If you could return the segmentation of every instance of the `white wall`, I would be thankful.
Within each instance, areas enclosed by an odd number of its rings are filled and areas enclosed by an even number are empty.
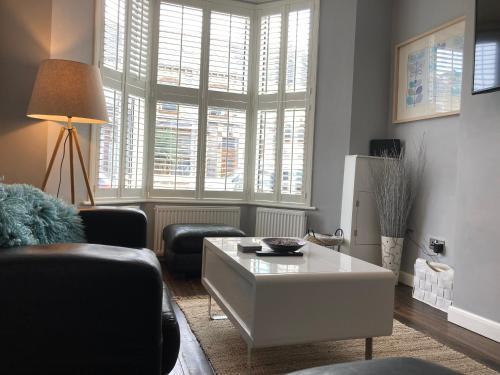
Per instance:
[[[52,13],[50,58],[68,59],[91,64],[93,60],[94,16],[94,0],[52,0]],[[75,175],[75,192],[77,204],[87,199],[86,191],[83,177],[77,156],[76,151],[74,157]],[[76,124],[80,140],[83,156],[86,163],[87,172],[89,165],[90,137],[90,125],[84,124]],[[61,192],[60,197],[70,202],[69,166],[68,162],[69,156],[69,143],[68,141],[62,175]],[[62,151],[61,147],[52,171],[46,191],[55,195],[57,191],[59,179],[59,170]],[[47,149],[47,165],[51,155],[60,129],[61,123],[50,122],[48,130]]]

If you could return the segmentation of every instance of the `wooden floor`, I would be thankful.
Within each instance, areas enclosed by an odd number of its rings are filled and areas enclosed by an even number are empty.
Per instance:
[[[500,372],[500,344],[448,322],[445,313],[431,307],[412,298],[410,287],[400,285],[396,287],[394,318],[403,323],[432,337],[438,341]],[[175,309],[181,332],[181,347],[178,362],[171,374],[182,375],[209,375],[214,373],[198,342],[189,327],[182,311],[175,304]],[[188,297],[207,293],[197,278],[186,279],[174,278],[167,274],[163,275],[173,295],[181,297]]]

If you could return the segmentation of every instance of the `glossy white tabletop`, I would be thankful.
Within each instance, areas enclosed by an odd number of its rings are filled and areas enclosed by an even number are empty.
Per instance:
[[[299,250],[305,254],[301,257],[260,257],[253,253],[243,253],[237,249],[237,245],[241,240],[241,238],[206,238],[213,248],[231,258],[237,263],[255,275],[287,274],[310,273],[385,273],[392,272],[383,268],[336,251],[331,249],[307,242],[305,246]],[[263,250],[267,249],[266,245],[262,243]]]

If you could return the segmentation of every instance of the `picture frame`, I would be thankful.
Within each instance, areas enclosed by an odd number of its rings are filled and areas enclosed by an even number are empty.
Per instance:
[[[465,17],[461,17],[444,24],[434,29],[396,45],[395,50],[394,82],[393,95],[393,124],[453,115],[458,115],[460,110],[463,64],[463,53],[465,26]]]

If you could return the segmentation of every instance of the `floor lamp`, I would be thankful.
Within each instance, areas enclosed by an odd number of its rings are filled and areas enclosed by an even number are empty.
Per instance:
[[[75,205],[75,191],[73,157],[75,145],[90,201],[93,206],[95,202],[81,151],[79,139],[74,123],[102,124],[108,122],[104,95],[100,73],[95,66],[67,60],[49,59],[42,62],[39,68],[28,109],[27,116],[33,118],[67,123],[60,130],[42,185],[44,191],[63,137],[66,131],[69,142],[69,156],[71,191],[71,202]]]

